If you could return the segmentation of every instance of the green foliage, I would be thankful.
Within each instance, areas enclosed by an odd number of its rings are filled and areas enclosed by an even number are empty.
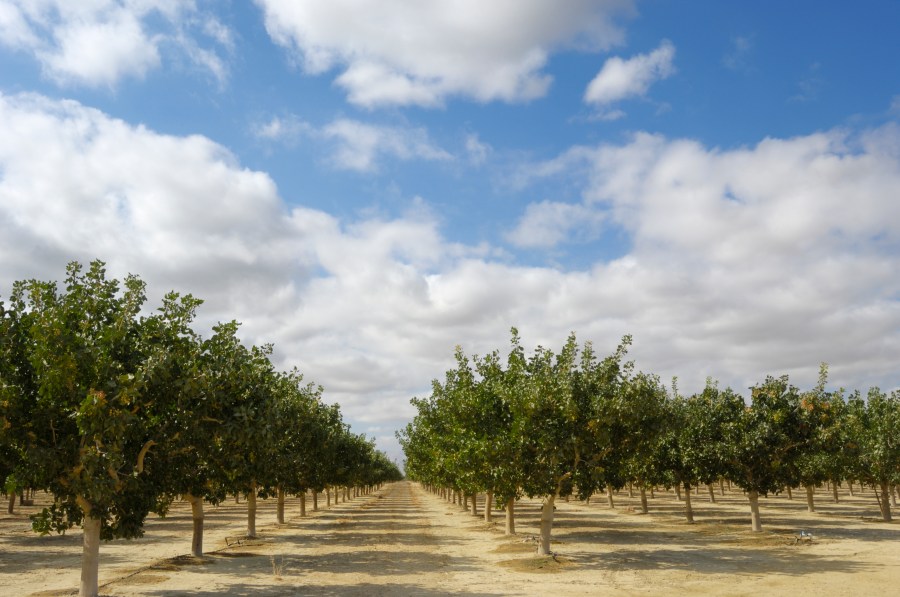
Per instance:
[[[200,300],[170,292],[152,314],[144,317],[145,284],[134,275],[121,281],[107,278],[104,263],[95,260],[86,270],[79,263],[70,263],[62,291],[55,282],[17,281],[7,302],[0,301],[0,477],[11,486],[51,491],[55,503],[33,518],[33,526],[39,533],[62,532],[82,522],[85,515],[100,519],[102,538],[139,537],[148,512],[164,513],[172,499],[189,493],[217,503],[228,492],[248,491],[255,483],[263,496],[279,485],[299,491],[334,483],[373,483],[397,478],[399,471],[363,437],[350,434],[337,408],[321,404],[321,388],[304,382],[299,372],[277,373],[270,362],[271,346],[245,348],[237,336],[237,322],[215,325],[212,337],[203,341],[191,328]]]

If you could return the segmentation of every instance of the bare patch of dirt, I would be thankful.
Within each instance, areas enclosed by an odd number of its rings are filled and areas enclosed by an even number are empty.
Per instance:
[[[783,597],[800,595],[893,594],[900,581],[900,566],[895,547],[900,544],[900,524],[877,521],[877,506],[872,492],[849,496],[843,489],[840,504],[817,503],[817,513],[807,513],[805,504],[774,495],[762,502],[763,533],[749,532],[749,503],[739,490],[728,491],[714,503],[694,502],[695,524],[686,524],[683,504],[670,493],[659,492],[649,500],[649,514],[636,516],[640,498],[618,493],[614,510],[603,500],[558,502],[553,533],[553,557],[535,556],[540,507],[538,500],[521,500],[516,507],[517,536],[501,535],[502,525],[488,523],[411,483],[399,483],[377,492],[299,516],[299,499],[288,499],[285,525],[275,525],[275,500],[260,500],[257,524],[261,538],[249,539],[240,535],[246,528],[246,504],[229,503],[207,508],[205,543],[207,555],[199,559],[189,555],[192,525],[189,504],[175,504],[165,519],[149,518],[144,539],[104,543],[101,547],[100,593],[126,597],[159,597],[224,595],[274,597],[282,595],[428,595],[461,594],[482,596],[684,593],[697,597],[721,595]],[[52,597],[76,595],[80,577],[81,533],[77,531],[67,535],[40,537],[30,532],[28,515],[50,502],[40,494],[34,506],[23,507],[0,520],[0,594]]]
[[[547,574],[553,574],[563,572],[565,568],[570,567],[574,565],[570,560],[556,556],[534,556],[529,558],[520,558],[512,560],[506,560],[499,562],[499,565],[515,572]]]

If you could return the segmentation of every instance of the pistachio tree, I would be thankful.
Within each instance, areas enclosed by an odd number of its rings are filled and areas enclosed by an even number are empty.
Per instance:
[[[759,496],[780,492],[791,479],[796,466],[796,461],[809,440],[808,428],[803,424],[800,391],[790,384],[787,376],[776,378],[770,376],[762,383],[751,388],[751,404],[743,410],[732,435],[734,444],[729,465],[729,475],[732,481],[747,492],[751,511],[751,530],[757,532],[762,530],[759,508]]]
[[[25,376],[8,375],[2,380],[4,413],[34,487],[52,492],[55,502],[34,518],[33,528],[40,533],[63,532],[75,525],[82,525],[84,545],[80,593],[85,596],[98,594],[99,547],[101,539],[140,537],[148,512],[164,510],[163,488],[159,475],[154,474],[151,449],[161,441],[157,426],[162,397],[149,395],[146,383],[160,357],[157,347],[146,339],[145,320],[139,316],[145,301],[145,285],[137,276],[127,276],[122,282],[107,278],[104,263],[95,260],[86,271],[78,262],[69,264],[63,290],[56,283],[31,280],[14,285],[13,301],[29,324],[19,338],[30,368]]]
[[[853,442],[858,448],[859,457],[855,469],[855,475],[862,481],[875,487],[879,508],[884,521],[892,521],[890,493],[892,486],[900,481],[900,390],[888,394],[876,387],[870,389],[864,402],[859,396],[851,399],[849,407]]]

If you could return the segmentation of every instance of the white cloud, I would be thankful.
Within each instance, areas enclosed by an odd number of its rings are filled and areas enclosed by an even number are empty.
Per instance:
[[[620,289],[629,305],[622,316],[636,336],[636,352],[655,363],[655,369],[701,384],[704,375],[717,375],[741,389],[768,373],[796,373],[810,383],[818,361],[832,362],[841,382],[853,387],[875,384],[897,386],[888,356],[900,347],[900,268],[896,256],[900,243],[900,210],[891,191],[900,185],[900,127],[892,125],[855,137],[842,130],[791,139],[766,139],[754,147],[728,151],[711,150],[695,142],[639,133],[629,144],[574,149],[545,167],[547,174],[564,176],[588,167],[584,207],[596,210],[630,233],[633,248],[626,258],[595,268],[596,280],[603,281],[594,303],[599,314],[615,304],[610,289]],[[552,239],[559,228],[551,219],[548,234]]]
[[[477,134],[472,133],[465,136],[465,149],[470,162],[475,165],[481,165],[485,163],[493,150],[489,144],[482,142]]]
[[[294,115],[288,115],[284,117],[274,116],[268,122],[256,124],[252,128],[252,134],[257,138],[269,141],[277,141],[289,144],[293,144],[301,137],[315,134],[315,130],[313,126]]]
[[[619,57],[609,58],[588,86],[584,96],[584,101],[591,104],[606,105],[632,97],[645,95],[652,84],[659,80],[666,79],[676,71],[673,62],[676,48],[668,40],[664,40],[657,49],[648,54],[641,54],[626,60]]]
[[[594,51],[607,49],[621,42],[624,35],[613,19],[634,14],[633,0],[570,0],[564,8],[541,0],[462,0],[449,4],[437,2],[412,3],[401,0],[335,0],[327,2],[284,0],[255,0],[264,12],[267,30],[275,42],[291,51],[307,74],[322,74],[336,68],[344,69],[335,81],[347,91],[349,100],[361,106],[404,105],[437,106],[449,96],[460,95],[483,101],[521,101],[543,96],[552,80],[543,70],[551,52],[565,46]]]
[[[452,155],[433,143],[424,128],[419,128],[377,125],[346,118],[338,118],[326,125],[317,127],[292,114],[284,117],[274,117],[267,122],[252,126],[252,133],[259,139],[292,145],[304,137],[327,144],[330,152],[327,161],[334,169],[355,171],[364,173],[377,171],[385,157],[406,161],[415,160],[439,161],[452,159]]]
[[[42,66],[45,76],[62,85],[72,84],[93,87],[113,87],[124,77],[142,78],[162,63],[164,54],[171,49],[186,57],[192,64],[209,73],[221,84],[228,78],[228,66],[217,50],[233,51],[233,42],[228,28],[207,13],[199,10],[195,2],[180,2],[176,0],[94,0],[87,2],[73,2],[66,0],[6,0],[0,4],[0,43],[17,50],[33,54]],[[201,35],[213,41],[219,47],[203,47],[198,39]]]
[[[814,384],[819,360],[831,362],[834,382],[851,387],[896,387],[896,356],[900,351],[900,212],[895,196],[900,184],[900,128],[892,124],[858,136],[836,131],[791,139],[768,139],[752,147],[721,152],[690,141],[638,133],[626,144],[573,148],[534,174],[584,180],[584,204],[574,206],[546,203],[532,209],[535,236],[559,237],[576,214],[627,231],[631,248],[624,257],[568,272],[490,259],[491,248],[465,246],[447,240],[423,200],[412,200],[409,213],[392,220],[343,221],[316,209],[287,206],[268,175],[243,168],[226,149],[201,136],[175,137],[132,126],[77,103],[54,101],[36,95],[0,96],[0,295],[18,278],[59,278],[66,260],[104,258],[115,276],[135,271],[147,280],[155,297],[172,288],[207,299],[200,313],[204,325],[232,317],[244,323],[242,334],[249,342],[274,342],[279,366],[299,366],[309,379],[325,385],[327,399],[339,401],[356,431],[401,425],[412,412],[407,402],[452,364],[453,346],[480,353],[506,346],[509,326],[518,325],[527,345],[559,346],[571,330],[611,351],[623,333],[635,335],[633,354],[639,367],[680,379],[683,391],[699,389],[709,374],[740,390],[770,374],[790,373],[798,384]]]
[[[331,159],[335,168],[365,172],[370,172],[378,169],[378,161],[381,156],[388,156],[402,160],[420,159],[425,160],[451,160],[451,155],[433,144],[429,139],[426,130],[418,128],[398,128],[372,125],[349,119],[337,119],[322,129],[321,135],[336,142],[336,148]]]
[[[596,237],[604,218],[604,213],[583,205],[546,201],[530,204],[515,228],[506,235],[506,239],[515,246],[525,248],[550,248],[568,240],[588,240]]]

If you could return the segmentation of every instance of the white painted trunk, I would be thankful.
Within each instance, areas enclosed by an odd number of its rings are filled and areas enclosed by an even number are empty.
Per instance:
[[[606,488],[606,492],[608,504],[609,508],[615,508],[613,497],[613,494],[611,486],[607,486]]]
[[[84,500],[78,497],[78,502],[84,512],[83,529],[83,548],[81,578],[79,597],[97,597],[99,593],[98,577],[99,573],[99,556],[101,520],[90,516],[91,509],[89,504]]]
[[[714,488],[713,488],[712,484],[707,484],[708,491],[709,495],[709,500],[711,503],[715,503],[716,501]]]
[[[505,532],[506,535],[515,535],[515,498],[511,498],[506,501]]]
[[[192,516],[192,539],[191,550],[193,556],[200,557],[203,555],[203,544],[204,522],[205,515],[203,505],[203,498],[189,494],[185,497],[191,506]]]
[[[762,528],[759,510],[759,505],[758,500],[759,496],[757,491],[753,490],[748,492],[748,498],[750,503],[751,515],[751,530],[754,532],[761,532]]]
[[[551,539],[551,533],[554,515],[554,511],[555,495],[551,495],[544,498],[542,506],[540,524],[540,538],[537,553],[539,555],[550,555],[551,551],[550,545]]]

